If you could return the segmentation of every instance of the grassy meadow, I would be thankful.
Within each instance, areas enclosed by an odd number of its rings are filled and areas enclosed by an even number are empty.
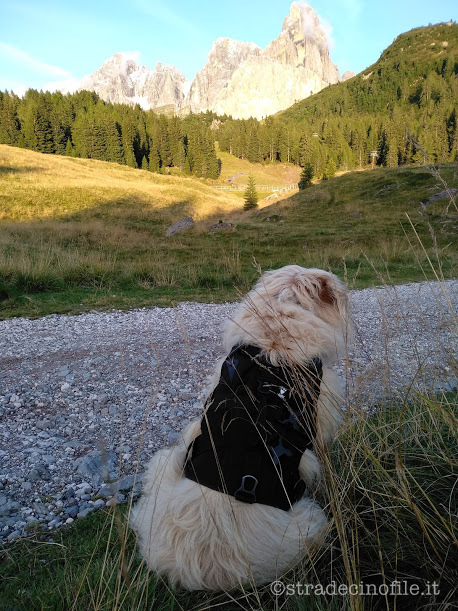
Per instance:
[[[221,159],[222,165],[221,174],[217,182],[223,184],[227,184],[228,179],[237,176],[232,182],[234,184],[247,185],[250,172],[255,180],[256,184],[261,185],[281,186],[294,183],[298,183],[300,179],[301,168],[292,164],[283,163],[281,164],[270,164],[252,163],[245,159],[240,159],[235,156],[221,150],[217,147],[217,156]]]
[[[209,181],[155,174],[105,162],[47,155],[0,144],[0,314],[3,318],[20,315],[39,316],[49,313],[80,312],[92,309],[141,307],[147,305],[169,305],[183,300],[210,301],[232,300],[251,286],[258,274],[255,263],[265,269],[292,263],[328,269],[346,278],[351,289],[383,283],[415,281],[438,274],[447,277],[455,273],[456,241],[455,208],[447,197],[422,208],[421,204],[444,187],[426,167],[410,167],[349,173],[315,184],[303,191],[287,194],[273,204],[261,200],[259,209],[244,213],[241,195],[213,189]],[[256,179],[277,184],[289,183],[292,166],[249,164],[227,154],[223,154],[223,183],[227,166],[230,174],[252,170]],[[166,238],[167,227],[184,216],[192,216],[196,222],[191,230]],[[441,178],[452,188],[458,185],[455,164],[440,167]],[[209,226],[220,221],[231,222],[232,229],[215,232],[209,231]]]

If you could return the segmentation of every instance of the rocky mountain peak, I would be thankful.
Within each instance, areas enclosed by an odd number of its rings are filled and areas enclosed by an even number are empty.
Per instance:
[[[318,91],[328,84],[340,81],[338,69],[330,60],[326,34],[315,11],[308,5],[292,2],[289,15],[285,19],[279,36],[268,45],[265,50],[250,55],[234,72],[230,82],[221,92],[213,110],[221,114],[229,114],[236,118],[245,118],[254,117],[259,119],[284,109]]]
[[[253,42],[243,42],[224,37],[216,40],[213,44],[205,65],[192,82],[186,103],[193,112],[215,108],[215,104],[230,81],[236,69],[250,56],[261,52],[261,48]]]
[[[283,22],[282,34],[287,35],[295,41],[299,42],[304,39],[320,46],[325,50],[328,46],[326,33],[320,21],[318,16],[312,7],[306,4],[300,4],[293,2],[290,8],[290,12]]]
[[[113,103],[121,103],[133,105],[138,104],[145,109],[153,108],[171,103],[179,107],[183,104],[185,95],[189,87],[183,73],[173,66],[167,66],[158,61],[153,71],[144,65],[140,66],[136,62],[137,54],[117,53],[105,61],[100,69],[84,79],[81,85],[81,89],[87,89],[95,91],[105,101]]]
[[[127,75],[139,68],[136,62],[136,55],[127,53],[117,53],[106,60],[98,72],[97,70],[96,73],[108,75],[109,74],[118,74]]]
[[[263,50],[253,42],[244,42],[223,37],[214,41],[205,65],[190,84],[177,68],[157,62],[154,70],[137,64],[137,54],[127,53],[117,53],[103,64],[102,68],[86,78],[81,88],[95,90],[106,101],[114,103],[140,104],[145,109],[174,105],[177,110],[197,112],[211,110],[220,114],[228,114],[236,118],[261,118],[287,108],[295,102],[317,92],[325,86],[340,81],[337,67],[330,60],[326,32],[313,8],[303,2],[293,2],[278,37]]]
[[[289,15],[284,20],[282,30],[278,38],[271,42],[264,52],[277,61],[291,65],[306,67],[310,69],[319,76],[326,84],[340,81],[337,67],[330,60],[326,33],[317,15],[311,6],[292,2]]]

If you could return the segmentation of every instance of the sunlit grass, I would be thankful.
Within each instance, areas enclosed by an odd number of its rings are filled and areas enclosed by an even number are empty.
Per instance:
[[[94,308],[125,308],[149,305],[169,305],[183,300],[212,301],[232,300],[251,285],[256,276],[253,260],[265,270],[292,263],[328,269],[345,278],[352,289],[380,284],[381,275],[396,283],[420,280],[431,276],[426,259],[441,260],[441,273],[447,277],[455,274],[456,250],[455,211],[445,198],[423,208],[430,195],[443,188],[432,173],[423,168],[380,169],[350,173],[319,183],[270,205],[262,201],[258,210],[243,212],[243,195],[216,191],[206,181],[177,176],[165,176],[98,161],[52,156],[0,145],[0,317],[19,315],[37,316],[52,312],[79,312]],[[187,215],[197,221],[192,229],[168,238],[164,235],[169,225]],[[441,176],[452,188],[458,182],[453,165],[441,167]],[[213,233],[208,228],[221,220],[232,224],[232,228]],[[278,170],[255,164],[262,172]],[[230,164],[241,162],[229,154]],[[413,237],[412,224],[422,243]]]

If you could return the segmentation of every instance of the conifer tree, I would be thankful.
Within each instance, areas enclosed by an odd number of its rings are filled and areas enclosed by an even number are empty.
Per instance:
[[[190,156],[188,155],[187,154],[185,161],[184,167],[184,171],[186,175],[191,175],[192,173],[192,169]]]
[[[172,163],[174,167],[183,167],[185,160],[185,154],[184,139],[181,126],[181,121],[176,117],[172,117],[169,123],[168,130]]]
[[[108,114],[104,118],[103,124],[105,133],[106,143],[106,160],[109,161],[121,164],[124,160],[122,142],[118,127],[113,117]]]
[[[70,138],[68,138],[66,143],[65,150],[65,155],[68,156],[74,156],[74,148],[73,146]]]
[[[169,167],[173,165],[172,150],[171,152],[170,138],[168,130],[168,123],[167,119],[164,115],[160,115],[159,119],[157,143],[158,150],[161,160],[161,167]]]
[[[0,143],[15,145],[18,141],[20,130],[20,123],[17,115],[17,111],[15,107],[13,98],[6,91],[4,95],[1,91],[0,94]]]
[[[247,138],[248,138],[247,149],[247,159],[251,162],[260,162],[260,154],[259,139],[258,134],[259,130],[256,122],[252,121],[249,130]]]
[[[156,172],[157,174],[160,170],[160,158],[157,149],[153,146],[154,147],[150,148],[149,161],[148,167],[149,171]]]
[[[244,193],[244,210],[247,211],[258,207],[258,195],[256,189],[255,182],[254,178],[252,174],[249,175],[248,183],[247,187]]]
[[[323,174],[323,179],[327,179],[334,176],[336,172],[336,164],[332,156],[330,156],[326,164]]]
[[[122,124],[122,140],[124,155],[125,163],[130,167],[137,168],[138,166],[134,150],[135,130],[130,117],[127,117]]]
[[[311,181],[314,175],[314,169],[312,163],[307,163],[303,169],[300,176],[300,180],[298,184],[298,189],[302,190],[311,185]]]

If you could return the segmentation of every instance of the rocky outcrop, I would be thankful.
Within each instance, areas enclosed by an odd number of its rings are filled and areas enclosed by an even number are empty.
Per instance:
[[[95,90],[102,99],[114,103],[140,104],[144,109],[165,107],[181,111],[203,112],[209,110],[239,118],[255,117],[259,119],[284,109],[331,84],[340,81],[338,69],[330,60],[326,35],[317,15],[310,6],[293,2],[278,37],[263,50],[253,42],[242,42],[226,38],[219,38],[214,42],[206,64],[189,85],[182,73],[172,66],[163,66],[159,61],[153,72],[145,66],[139,66],[131,55],[119,53],[105,62],[102,68],[86,79],[81,88]],[[350,78],[354,74],[346,72],[345,77]]]
[[[341,79],[342,83],[343,82],[352,78],[356,75],[355,74],[353,71],[345,71],[342,76]]]
[[[167,230],[165,234],[168,237],[184,231],[194,226],[194,221],[192,217],[185,217],[176,222],[170,226]]]
[[[218,100],[228,86],[234,73],[249,56],[258,56],[262,49],[254,43],[237,41],[229,38],[219,38],[214,42],[205,65],[192,82],[186,104],[194,112],[215,108]]]
[[[181,72],[173,66],[167,65],[165,66],[158,62],[153,72],[145,66],[138,66],[135,60],[128,54],[118,53],[106,61],[100,69],[85,79],[79,88],[94,91],[104,100],[108,102],[134,105],[138,103],[142,108],[147,109],[172,104],[176,107],[182,106],[189,87],[189,83]]]

